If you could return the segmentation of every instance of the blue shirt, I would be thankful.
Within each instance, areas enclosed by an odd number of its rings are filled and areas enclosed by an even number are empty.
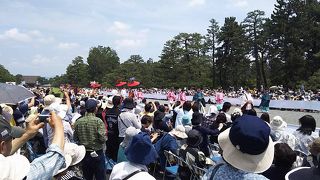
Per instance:
[[[33,180],[33,179],[37,180],[41,179],[42,180],[50,180],[61,168],[65,166],[65,159],[61,150],[58,145],[54,144],[51,144],[44,155],[35,159],[30,165],[30,169],[27,175],[27,180]]]
[[[268,180],[267,178],[262,175],[257,174],[243,171],[235,168],[230,165],[226,164],[221,166],[220,166],[216,172],[213,177],[213,180],[253,180]],[[206,172],[205,177],[209,179],[211,176],[212,169],[209,169],[207,173]]]

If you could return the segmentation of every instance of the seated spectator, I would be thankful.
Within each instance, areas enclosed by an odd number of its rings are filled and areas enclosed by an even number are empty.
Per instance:
[[[244,180],[259,179],[268,179],[263,176],[255,173],[260,173],[266,171],[271,165],[273,161],[274,153],[274,144],[270,136],[270,129],[268,125],[259,118],[254,116],[244,115],[234,121],[232,127],[226,130],[219,135],[218,140],[220,146],[223,152],[223,157],[227,164],[222,164],[216,165],[213,169],[209,169],[204,178],[202,179],[213,179],[217,180],[238,179]]]
[[[193,112],[191,110],[191,102],[189,101],[187,101],[174,108],[174,110],[177,114],[175,122],[175,127],[177,127],[179,125],[183,125],[183,118],[185,122],[185,124],[191,124],[192,114]],[[182,105],[182,109],[181,107]]]
[[[1,171],[0,175],[0,179],[51,179],[53,175],[57,173],[59,169],[65,166],[65,159],[63,154],[64,144],[64,135],[62,121],[56,114],[55,112],[51,112],[51,117],[49,123],[54,131],[54,135],[52,143],[47,150],[46,154],[42,156],[37,158],[30,164],[27,158],[21,155],[14,153],[38,132],[38,130],[44,126],[44,123],[37,123],[36,120],[37,116],[35,115],[31,116],[27,118],[28,121],[26,131],[25,133],[16,127],[11,127],[9,123],[1,117],[0,120],[0,167]]]
[[[320,138],[316,138],[313,142],[313,143],[309,145],[310,153],[312,153],[308,156],[304,158],[302,166],[305,167],[318,167],[319,165],[319,161],[317,160],[318,152],[320,152]]]
[[[261,174],[263,175],[269,179],[274,180],[283,180],[285,179],[285,175],[292,169],[293,164],[296,160],[296,153],[285,143],[276,143],[275,146],[274,151],[275,149],[273,165],[266,171]]]
[[[269,124],[270,124],[270,117],[268,113],[266,112],[265,112],[261,114],[260,118]]]
[[[199,146],[202,142],[203,139],[201,133],[196,130],[193,130],[189,131],[187,135],[188,135],[187,141],[185,145],[183,145],[179,151],[179,156],[185,161],[189,164],[196,165],[196,166],[201,168],[205,167],[206,163],[206,157],[203,152],[199,151]],[[190,179],[191,175],[192,175],[190,170],[189,167],[185,167],[179,166],[178,172],[179,176],[182,180],[186,179]]]
[[[114,166],[110,175],[110,180],[121,180],[125,179],[138,180],[144,179],[142,180],[155,180],[155,178],[151,176],[148,172],[147,164],[148,165],[156,161],[157,157],[157,153],[153,146],[149,137],[146,133],[142,132],[134,136],[131,142],[125,152],[128,162],[122,162]]]
[[[142,126],[141,131],[146,133],[150,135],[151,133],[151,125],[153,121],[153,118],[152,117],[148,115],[143,115],[145,116],[142,116],[141,120],[141,124]]]
[[[270,135],[272,139],[275,143],[285,143],[289,145],[291,149],[293,149],[295,148],[296,140],[295,136],[290,133],[287,132],[287,123],[279,116],[275,116],[271,122],[270,125],[271,129],[271,133]]]
[[[306,115],[302,117],[299,120],[300,127],[293,133],[297,140],[294,150],[300,153],[300,155],[298,156],[304,157],[310,154],[309,150],[308,149],[308,145],[312,143],[313,142],[315,138],[312,134],[312,132],[314,132],[316,128],[316,123],[315,119],[311,116],[310,115]]]
[[[217,117],[215,122],[212,124],[211,129],[213,130],[218,129],[220,124],[224,125],[223,126],[221,129],[220,131],[219,129],[219,134],[231,126],[231,125],[232,124],[227,122],[227,118],[225,114],[226,113],[219,113]],[[211,136],[210,138],[211,142],[216,143],[218,143],[218,136]]]
[[[213,130],[208,128],[206,128],[202,126],[201,125],[202,122],[204,117],[203,116],[202,114],[198,113],[194,113],[192,119],[192,121],[193,129],[198,130],[201,134],[203,138],[203,140],[199,147],[200,147],[200,150],[208,157],[210,156],[210,152],[208,146],[209,146],[209,142],[208,137],[209,135],[213,136],[217,136],[219,135],[219,131],[222,129],[223,125],[220,123],[218,128]]]
[[[299,180],[304,179],[316,180],[320,179],[320,167],[318,164],[317,168],[316,166],[312,167],[302,167],[294,169],[287,173],[285,177],[286,180]],[[313,142],[312,146],[311,145],[312,150],[312,154],[317,154],[316,162],[319,164],[320,160],[320,149],[318,145],[319,145],[318,143],[320,142],[320,138],[318,138]],[[314,148],[312,147],[314,144],[315,146]]]
[[[231,103],[229,102],[224,102],[221,111],[220,109],[220,113],[226,114],[225,115],[226,117],[228,122],[231,122],[231,116],[228,114],[226,113],[229,112],[229,111],[231,107]]]
[[[231,116],[231,120],[232,122],[236,120],[238,118],[242,116],[243,114],[241,110],[242,109],[236,108],[235,108],[232,113]]]
[[[153,128],[156,130],[158,130],[166,132],[170,132],[172,129],[172,124],[170,120],[171,119],[166,119],[165,108],[164,106],[160,105],[158,110],[156,111],[154,115],[154,119]]]
[[[210,128],[215,120],[216,120],[216,118],[219,113],[219,112],[216,106],[214,105],[210,105],[209,110],[209,112],[203,120],[202,125],[203,127]]]
[[[177,141],[180,140],[187,138],[187,134],[185,133],[185,129],[181,124],[174,129],[168,133],[166,133],[158,140],[154,146],[159,156],[161,171],[163,171],[165,167],[165,163],[166,159],[164,154],[164,150],[170,151],[175,154],[177,154],[177,151],[179,147]]]
[[[125,136],[124,140],[120,143],[118,152],[117,161],[118,163],[122,162],[127,161],[127,157],[125,155],[125,151],[128,146],[130,143],[133,137],[134,136],[140,132],[139,130],[133,127],[130,127],[126,129]]]

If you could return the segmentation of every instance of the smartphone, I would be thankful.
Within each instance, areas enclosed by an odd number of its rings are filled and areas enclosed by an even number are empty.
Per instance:
[[[50,111],[51,110],[45,109],[44,109],[39,116],[40,123],[41,122],[48,122],[47,118],[49,118],[51,116]]]

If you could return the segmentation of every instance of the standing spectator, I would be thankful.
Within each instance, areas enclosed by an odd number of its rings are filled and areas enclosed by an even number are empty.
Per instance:
[[[0,179],[51,179],[65,163],[65,159],[63,155],[64,145],[64,133],[63,129],[62,120],[57,116],[55,112],[51,112],[51,116],[49,122],[54,131],[54,135],[52,143],[47,150],[46,154],[42,156],[37,158],[30,163],[27,158],[23,156],[18,154],[14,154],[18,149],[22,147],[25,143],[38,133],[38,130],[44,126],[44,123],[37,123],[36,120],[37,116],[35,115],[29,116],[26,121],[28,121],[25,134],[20,128],[15,127],[11,127],[9,123],[0,116],[0,167],[1,171],[0,175]]]
[[[309,115],[305,115],[299,119],[299,121],[300,127],[292,134],[296,137],[297,141],[296,145],[294,150],[299,152],[300,153],[299,156],[304,157],[310,154],[309,150],[308,149],[308,145],[313,142],[315,138],[312,134],[312,132],[314,132],[316,128],[316,123],[315,119],[311,116]]]
[[[77,120],[74,126],[75,131],[74,136],[75,141],[79,143],[80,145],[84,145],[86,149],[86,154],[83,160],[83,167],[82,165],[83,174],[86,180],[92,180],[94,176],[96,180],[106,180],[105,167],[105,156],[103,151],[103,147],[106,142],[106,131],[105,126],[102,120],[94,116],[97,110],[97,101],[94,99],[88,99],[85,105],[87,112],[85,116]]]
[[[119,136],[118,121],[118,117],[121,112],[120,110],[121,98],[120,96],[114,96],[112,99],[112,101],[113,107],[107,111],[106,112],[105,118],[107,123],[107,134],[108,139],[106,144],[107,146],[106,154],[108,157],[109,158],[113,159],[116,163],[117,159],[118,148],[121,141],[119,141]]]
[[[128,127],[134,127],[137,129],[141,129],[142,126],[140,121],[137,117],[133,112],[133,109],[136,107],[132,98],[125,98],[123,102],[123,109],[118,118],[119,137],[120,142],[123,141],[123,140],[125,136],[125,132]]]
[[[125,151],[127,147],[128,147],[131,142],[132,138],[140,132],[140,130],[134,128],[134,127],[130,127],[126,129],[125,136],[124,140],[120,143],[118,152],[117,157],[117,161],[118,163],[122,162],[127,161],[127,156],[126,158]]]
[[[175,127],[177,127],[179,125],[183,125],[183,119],[188,123],[186,124],[190,123],[191,125],[192,114],[191,107],[192,109],[191,102],[189,101],[184,102],[186,103],[181,104],[178,106],[174,108],[174,110],[177,114],[175,122]],[[182,109],[181,107],[182,105]]]

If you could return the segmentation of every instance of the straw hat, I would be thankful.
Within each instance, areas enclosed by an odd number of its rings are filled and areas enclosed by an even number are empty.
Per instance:
[[[186,133],[185,134],[185,130],[184,126],[180,125],[179,125],[174,129],[170,132],[170,133],[180,138],[184,139],[188,137]]]

